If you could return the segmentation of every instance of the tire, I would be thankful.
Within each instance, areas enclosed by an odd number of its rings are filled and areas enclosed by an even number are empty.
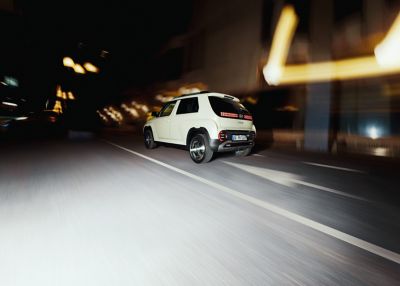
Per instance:
[[[249,155],[250,155],[252,148],[248,148],[244,149],[235,151],[235,156],[241,157],[245,157]]]
[[[153,134],[151,130],[150,129],[146,129],[144,133],[144,139],[145,147],[148,149],[153,149],[157,147],[157,143],[154,140]]]
[[[189,153],[192,160],[197,164],[209,162],[212,158],[214,154],[210,146],[206,135],[202,134],[198,134],[191,138],[191,139],[189,143]]]

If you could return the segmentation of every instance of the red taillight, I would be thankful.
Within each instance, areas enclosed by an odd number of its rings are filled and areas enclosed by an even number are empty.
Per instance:
[[[238,118],[239,116],[238,114],[226,112],[221,112],[221,116],[223,117],[234,118]]]
[[[227,135],[225,131],[220,131],[218,134],[218,140],[221,142],[223,142],[227,140]]]
[[[235,118],[239,119],[248,120],[252,121],[253,119],[252,115],[245,115],[233,113],[227,112],[221,112],[220,115],[221,117],[230,118]]]

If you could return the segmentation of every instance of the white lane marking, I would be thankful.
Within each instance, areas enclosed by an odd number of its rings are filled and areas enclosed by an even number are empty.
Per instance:
[[[302,185],[320,190],[327,192],[328,192],[343,196],[367,202],[369,202],[371,201],[367,199],[359,196],[353,195],[340,191],[330,188],[318,185],[303,181],[298,181],[295,183]]]
[[[224,163],[240,169],[273,182],[290,187],[296,187],[296,185],[301,185],[317,189],[323,191],[336,194],[337,195],[348,197],[354,199],[364,201],[368,201],[367,199],[357,196],[346,193],[341,191],[326,187],[304,181],[303,177],[291,173],[273,170],[265,168],[256,167],[252,166],[235,163],[225,161]]]
[[[400,254],[394,252],[360,239],[330,227],[291,212],[264,201],[245,194],[234,190],[209,180],[203,178],[152,158],[119,145],[103,139],[103,141],[115,147],[135,155],[159,165],[212,187],[218,190],[231,195],[235,197],[279,215],[320,232],[362,249],[369,252],[394,262],[400,264]]]
[[[360,173],[365,173],[365,171],[363,171],[355,169],[348,168],[336,166],[330,165],[321,164],[312,162],[304,162],[306,161],[302,162],[307,165],[309,165],[321,167],[327,168],[340,170],[345,171]]]
[[[252,156],[261,157],[266,157],[264,155],[258,154],[252,154]]]
[[[252,174],[263,178],[276,183],[279,184],[284,185],[288,187],[295,187],[296,183],[295,182],[300,180],[302,178],[299,176],[291,173],[274,170],[265,168],[261,168],[252,166],[229,162],[225,161],[222,162],[224,163],[234,167],[245,171]]]

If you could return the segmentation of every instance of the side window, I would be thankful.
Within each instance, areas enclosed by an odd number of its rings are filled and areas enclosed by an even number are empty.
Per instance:
[[[183,114],[194,113],[198,112],[199,108],[198,99],[197,97],[193,97],[193,98],[182,99],[178,107],[177,114]]]
[[[172,102],[170,102],[165,105],[164,106],[161,111],[159,117],[162,117],[169,116],[172,112],[176,104],[176,101]]]

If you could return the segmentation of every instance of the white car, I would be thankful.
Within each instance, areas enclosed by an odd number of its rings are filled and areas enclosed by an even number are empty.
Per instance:
[[[238,98],[220,93],[208,92],[202,92],[189,94],[174,98],[174,100],[166,103],[159,112],[152,112],[153,118],[146,123],[143,130],[145,145],[149,150],[157,147],[158,143],[166,143],[186,146],[193,161],[197,163],[201,163],[210,162],[215,152],[234,152],[238,156],[246,156],[250,154],[255,142],[256,129],[253,123],[253,119],[250,113],[240,102]]]

